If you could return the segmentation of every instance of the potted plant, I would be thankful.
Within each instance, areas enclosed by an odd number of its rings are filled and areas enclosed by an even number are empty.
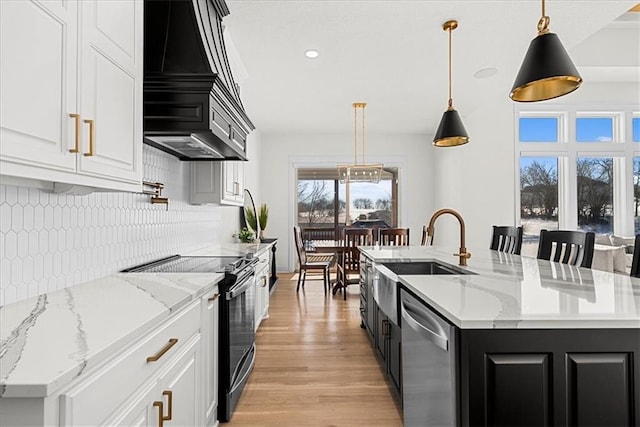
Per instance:
[[[254,238],[254,232],[250,230],[246,227],[243,227],[238,234],[238,238],[244,243],[249,243],[253,242]]]
[[[263,203],[260,207],[258,215],[258,220],[260,228],[260,239],[263,239],[264,237],[263,233],[267,226],[268,216],[269,211],[267,205]]]

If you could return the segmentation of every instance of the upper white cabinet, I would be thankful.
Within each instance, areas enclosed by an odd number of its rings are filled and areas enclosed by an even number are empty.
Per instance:
[[[244,204],[244,162],[240,161],[216,161],[214,162],[191,162],[191,169],[190,202],[193,204],[202,204],[213,203],[240,206]]]
[[[134,0],[114,1],[103,0],[46,2],[26,1],[0,1],[0,139],[0,171],[3,175],[126,191],[140,191],[142,174],[143,2]]]

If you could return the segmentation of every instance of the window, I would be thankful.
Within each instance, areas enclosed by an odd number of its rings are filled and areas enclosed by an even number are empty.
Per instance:
[[[609,117],[608,118],[598,117],[578,117],[576,120],[576,142],[611,142],[613,139],[613,118]]]
[[[522,117],[520,119],[519,134],[521,142],[558,142],[558,119],[551,117]]]
[[[548,106],[527,106],[516,111],[517,131],[516,153],[519,158],[518,211],[524,234],[522,251],[524,255],[535,256],[537,252],[537,240],[541,229],[579,229],[600,234],[614,234],[630,236],[640,231],[640,147],[633,142],[640,142],[640,116],[636,110],[630,111],[627,107],[609,111],[588,110],[569,107],[551,111]]]
[[[552,230],[558,230],[558,159],[554,157],[520,157],[520,215],[523,228],[523,242],[521,254],[534,257],[537,255],[537,247],[538,237],[541,229]]]
[[[310,229],[309,233],[315,233],[319,236],[332,239],[340,238],[343,227],[362,221],[368,221],[392,227],[397,226],[397,168],[385,168],[379,183],[350,183],[347,189],[347,184],[340,183],[336,168],[299,168],[298,172],[297,191],[297,223],[304,229]]]
[[[577,179],[578,228],[584,231],[592,231],[598,234],[613,234],[613,211],[614,207],[613,198],[613,158],[578,158],[576,171]]]

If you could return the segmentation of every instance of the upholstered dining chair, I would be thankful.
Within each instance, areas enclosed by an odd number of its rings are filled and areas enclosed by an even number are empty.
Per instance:
[[[523,230],[522,226],[514,227],[516,226],[495,226],[494,224],[490,249],[511,254],[520,255],[521,251],[522,243]]]
[[[342,287],[335,286],[333,292],[335,293],[338,289],[342,290],[345,301],[346,299],[346,289],[348,285],[355,284],[359,284],[359,280],[360,268],[359,263],[360,253],[359,246],[369,246],[373,244],[373,231],[369,228],[346,228],[344,231],[344,247],[340,261],[337,265],[338,271],[338,279]]]
[[[378,231],[378,244],[381,246],[409,246],[409,228],[379,228]]]
[[[594,251],[595,234],[591,232],[556,230],[550,231],[541,229],[537,258],[582,267],[591,268]]]
[[[640,234],[635,236],[634,249],[631,268],[630,272],[630,276],[640,278]]]
[[[299,226],[294,226],[294,237],[299,263],[299,271],[296,292],[298,292],[301,285],[304,289],[307,271],[318,272],[322,272],[323,278],[324,293],[326,294],[328,289],[330,288],[330,267],[334,260],[335,254],[307,254],[303,243],[301,230]]]

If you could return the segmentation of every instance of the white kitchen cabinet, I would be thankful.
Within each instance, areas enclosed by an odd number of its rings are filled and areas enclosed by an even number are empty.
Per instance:
[[[244,200],[244,161],[213,161],[203,162],[191,162],[190,204],[205,204],[212,203],[230,205],[243,206]]]
[[[255,330],[257,330],[263,319],[268,318],[269,300],[270,252],[270,248],[259,255],[259,262],[256,268],[256,290],[255,313]]]
[[[217,424],[218,391],[218,364],[219,326],[219,292],[217,287],[202,297],[202,329],[203,379],[203,385],[204,391],[203,395],[204,403],[204,408],[205,426],[213,426]]]
[[[134,0],[116,1],[103,0],[52,2],[27,1],[0,1],[0,111],[0,168],[3,175],[123,191],[140,191],[142,175],[143,2]]]
[[[60,424],[72,426],[105,424],[110,425],[157,425],[159,409],[153,402],[162,401],[165,416],[171,405],[174,419],[185,420],[185,424],[174,425],[197,425],[200,421],[200,379],[201,304],[199,300],[192,303],[169,320],[120,353],[114,358],[59,394],[45,399],[60,399]],[[169,397],[166,391],[171,392]]]

